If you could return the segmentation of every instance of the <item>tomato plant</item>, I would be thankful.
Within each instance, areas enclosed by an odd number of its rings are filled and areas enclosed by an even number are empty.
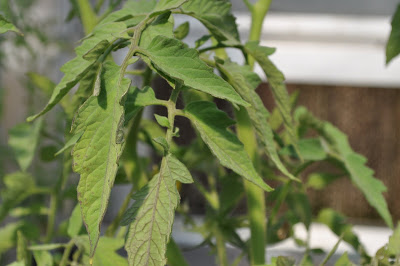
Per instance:
[[[48,95],[48,103],[42,110],[11,130],[9,143],[21,170],[2,177],[4,185],[1,196],[0,221],[10,216],[15,220],[0,228],[0,237],[7,240],[0,245],[0,254],[17,247],[16,265],[31,265],[33,259],[37,265],[186,265],[183,255],[171,236],[175,213],[179,213],[190,229],[201,234],[205,244],[215,251],[218,265],[228,265],[227,242],[242,251],[234,264],[246,256],[252,265],[265,265],[266,245],[291,237],[307,249],[300,265],[314,265],[309,242],[297,239],[291,228],[298,223],[303,223],[308,231],[313,220],[307,189],[321,190],[339,178],[348,177],[389,227],[393,228],[393,222],[383,195],[386,188],[366,165],[366,159],[352,149],[345,134],[328,122],[319,120],[304,107],[296,105],[296,94],[288,95],[284,75],[270,59],[276,49],[260,45],[261,29],[271,1],[259,0],[253,4],[245,0],[252,18],[249,41],[241,42],[230,2],[222,0],[154,0],[128,1],[117,11],[120,1],[99,1],[95,7],[88,0],[73,0],[70,15],[80,17],[86,36],[75,50],[77,56],[62,66],[63,78],[56,84],[42,75],[31,73],[30,77],[34,86]],[[383,258],[398,259],[398,229],[386,248],[382,249],[379,257],[371,258],[343,215],[331,209],[322,209],[314,219],[325,224],[344,241],[348,242],[360,254],[363,264],[376,263]],[[43,159],[58,157],[60,169],[57,183],[39,184],[35,175],[29,171],[39,145]],[[55,139],[46,130],[48,122],[44,116],[57,105],[61,106],[66,127],[63,143],[43,148],[40,143],[45,139]],[[202,223],[195,222],[185,202],[180,202],[180,188],[188,185],[196,187],[207,204],[207,210]],[[115,182],[133,187],[112,221],[104,231],[103,219],[108,208],[111,191]],[[190,22],[174,25],[175,15],[187,16],[202,23],[210,34],[198,37],[194,47],[190,47],[183,41],[190,31]],[[262,68],[276,103],[275,110],[267,110],[256,90],[262,80],[253,70],[255,62]],[[188,146],[176,145],[181,133],[176,124],[176,117],[183,117],[196,130],[197,136]],[[338,169],[335,173],[308,173],[304,170],[322,160]],[[154,88],[153,79],[163,78],[171,88],[168,100],[156,96],[156,91],[168,88]],[[68,200],[76,204],[69,218],[60,223],[56,222],[57,215]],[[145,119],[143,112],[153,106],[161,106],[166,112],[165,116],[156,114],[153,120]],[[0,16],[0,33],[11,31],[22,33],[12,22]],[[144,156],[138,153],[138,142],[153,148],[155,156]],[[246,215],[233,212],[243,197],[247,201]],[[279,257],[272,260],[272,265],[293,265],[291,258]],[[398,51],[397,35],[393,32],[388,47],[396,47],[396,52],[390,52],[389,61]],[[240,237],[236,229],[248,227],[252,235],[248,241]],[[241,53],[243,64],[239,64],[237,58],[230,58],[227,49],[236,49]],[[71,169],[79,175],[79,184],[71,184]],[[345,253],[337,263],[344,266],[351,263]],[[125,55],[119,65],[113,55],[118,52]],[[225,103],[225,109],[218,108],[215,98]],[[337,244],[322,263],[327,262],[336,249]],[[126,257],[117,252],[123,247],[127,251]],[[282,231],[288,224],[290,229],[282,236]],[[131,85],[140,78],[140,85]]]

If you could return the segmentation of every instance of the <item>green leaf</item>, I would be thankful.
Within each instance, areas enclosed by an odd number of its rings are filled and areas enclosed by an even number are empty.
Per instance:
[[[109,22],[123,21],[134,18],[138,18],[137,19],[136,23],[139,23],[148,14],[153,10],[157,3],[157,0],[141,0],[137,1],[127,1],[122,9],[115,11],[111,13],[107,16],[99,23],[98,27],[104,24],[111,23]]]
[[[153,139],[154,141],[155,142],[160,145],[163,149],[164,150],[164,154],[168,153],[170,148],[169,149],[169,145],[166,139],[164,138],[166,137],[157,137]]]
[[[396,256],[400,257],[400,221],[394,231],[392,236],[390,236],[388,245],[387,249],[389,254],[392,256]],[[400,261],[400,258],[399,259]]]
[[[167,117],[163,116],[160,116],[156,114],[154,114],[156,120],[159,125],[166,128],[170,129],[171,127],[171,126]]]
[[[390,36],[387,42],[386,47],[386,64],[387,64],[394,58],[400,54],[400,4],[399,4],[393,16],[391,23],[392,28],[391,31]]]
[[[7,215],[9,211],[28,197],[34,192],[35,188],[35,183],[33,178],[30,174],[22,172],[17,172],[4,176],[3,180],[5,187],[1,191],[2,204],[0,206],[0,221],[4,219]]]
[[[72,238],[78,235],[82,228],[83,223],[82,220],[81,210],[79,205],[80,204],[76,205],[69,219],[68,224],[67,232],[70,237]]]
[[[265,148],[266,152],[281,172],[292,179],[296,179],[285,167],[279,158],[274,140],[273,132],[268,122],[269,113],[265,107],[261,99],[255,91],[255,90],[261,82],[261,80],[256,73],[252,72],[249,66],[241,66],[228,60],[224,62],[220,60],[217,60],[217,66],[218,68],[226,78],[226,79],[234,88],[242,98],[250,104],[246,109],[253,125],[259,137]]]
[[[163,77],[169,77],[176,81],[181,83],[191,88],[208,93],[218,98],[225,99],[233,103],[239,104],[244,106],[248,105],[235,91],[230,85],[221,78],[213,73],[213,70],[209,67],[200,59],[196,50],[187,47],[187,45],[178,40],[165,37],[166,36],[156,36],[148,47],[140,50],[143,55],[149,59],[145,62],[151,61],[151,63]]]
[[[82,45],[75,49],[77,56],[73,59],[61,67],[61,71],[65,73],[65,74],[60,83],[56,86],[48,103],[43,110],[36,115],[29,117],[27,121],[31,121],[44,114],[53,108],[87,73],[95,64],[96,60],[105,51],[97,48],[101,47],[105,49],[104,41],[108,41],[108,46],[118,38],[114,36],[126,29],[126,25],[121,22],[112,22],[114,23],[105,24],[100,27],[96,27],[92,35],[83,41]],[[90,61],[82,58],[89,53]]]
[[[72,136],[65,144],[63,148],[58,151],[58,152],[53,155],[56,156],[62,153],[76,144],[83,134],[85,132],[78,132],[78,133]]]
[[[0,16],[0,34],[2,34],[9,31],[12,31],[21,35],[23,35],[20,30],[4,17],[1,14]]]
[[[295,261],[294,259],[289,257],[279,256],[280,257],[275,257],[271,259],[271,264],[266,265],[268,266],[293,266],[295,265]]]
[[[316,138],[309,138],[305,139],[302,139],[298,141],[298,150],[301,156],[304,160],[316,161],[320,161],[326,159],[327,155],[323,147],[322,146],[320,139]],[[294,157],[298,157],[294,150],[292,146],[287,146],[280,151],[280,154],[285,155],[290,155]]]
[[[30,253],[27,248],[27,240],[21,231],[17,231],[17,261],[23,262],[25,266],[26,265],[31,265],[31,262],[32,258]]]
[[[165,158],[166,162],[165,163],[165,170],[164,174],[166,178],[171,178],[182,183],[187,184],[192,183],[194,182],[192,177],[189,171],[184,164],[177,159],[174,155],[170,154],[168,154]]]
[[[158,100],[155,96],[153,89],[147,86],[142,89],[138,89],[137,87],[131,87],[128,92],[126,97],[125,106],[125,124],[127,124],[143,107],[151,105],[162,105],[162,102]]]
[[[40,89],[46,96],[50,97],[56,85],[55,83],[45,76],[39,74],[34,72],[28,72],[27,75],[32,83],[33,83],[33,85]]]
[[[290,208],[304,225],[307,229],[308,230],[311,224],[312,220],[312,216],[310,203],[307,196],[303,193],[297,192],[292,192],[294,193],[289,193],[286,200]]]
[[[159,0],[157,4],[152,12],[152,14],[153,16],[170,10],[175,9],[179,7],[186,2],[188,2],[188,0]]]
[[[324,147],[326,147],[328,154],[342,163],[349,174],[350,178],[357,188],[363,193],[369,204],[375,208],[389,227],[393,228],[393,222],[385,200],[382,193],[386,191],[386,188],[384,184],[373,176],[374,171],[366,166],[366,158],[355,152],[352,149],[345,134],[328,122],[318,120],[304,108],[299,108],[296,112],[296,116],[300,122],[313,128],[325,139]]]
[[[9,132],[9,137],[8,144],[12,149],[15,155],[17,161],[22,171],[26,171],[30,165],[34,157],[36,149],[38,143],[43,122],[41,119],[32,124],[26,123],[20,124],[12,128]]]
[[[320,211],[317,218],[317,222],[322,223],[326,225],[338,236],[343,235],[343,240],[353,246],[355,250],[361,253],[365,253],[364,248],[360,242],[356,234],[354,234],[352,226],[346,222],[346,217],[332,209],[327,208]]]
[[[211,102],[191,102],[184,110],[185,115],[190,119],[200,134],[202,139],[208,146],[213,153],[219,160],[222,165],[233,170],[238,174],[267,191],[272,191],[273,189],[265,183],[255,170],[251,160],[244,149],[243,145],[234,134],[226,129],[226,128],[234,123],[227,115],[227,114],[217,108],[215,104]]]
[[[0,255],[7,251],[8,250],[14,247],[16,243],[16,238],[17,230],[23,225],[19,222],[15,222],[13,223],[9,223],[3,227],[0,228],[0,240],[1,238],[0,245]]]
[[[123,149],[122,140],[119,133],[123,125],[124,113],[124,108],[123,97],[129,88],[130,80],[123,78],[120,72],[120,67],[111,62],[106,62],[103,68],[101,76],[101,90],[99,96],[92,96],[80,107],[72,127],[72,133],[77,133],[84,132],[73,149],[72,154],[74,160],[73,167],[76,172],[80,173],[80,180],[78,186],[78,199],[80,203],[82,211],[82,217],[88,232],[91,245],[91,255],[93,255],[100,235],[100,226],[106,210],[110,194],[118,167],[118,161]]]
[[[176,187],[176,183],[175,179],[179,179],[180,177],[175,177],[176,172],[168,170],[167,159],[163,158],[161,165],[160,172],[152,178],[148,184],[134,196],[135,202],[128,211],[131,215],[130,219],[135,221],[130,225],[126,241],[125,248],[128,253],[128,259],[129,265],[141,266],[142,265],[157,265],[162,266],[166,264],[166,260],[165,256],[167,244],[171,233],[175,209],[179,202],[180,197]],[[178,175],[183,174],[179,170]]]
[[[173,18],[174,17],[170,16],[170,12],[168,12],[157,17],[155,21],[148,25],[142,33],[140,39],[139,46],[144,47],[148,47],[151,42],[156,36],[161,35],[171,38],[174,36],[173,31],[174,23]]]
[[[347,252],[343,252],[345,253],[335,262],[335,266],[354,266],[353,262],[351,261],[350,260],[348,256]]]
[[[307,186],[317,190],[321,190],[325,188],[330,184],[339,178],[343,176],[343,175],[334,174],[328,173],[313,173],[309,175],[306,185]]]
[[[185,22],[181,24],[174,30],[174,37],[177,39],[181,40],[185,38],[188,34],[190,29],[190,25],[189,22]]]
[[[293,120],[291,114],[291,109],[290,98],[288,93],[284,82],[285,78],[281,71],[269,60],[268,56],[272,54],[276,50],[268,47],[259,46],[257,42],[253,42],[246,43],[245,48],[246,52],[252,56],[259,64],[267,77],[269,83],[274,97],[275,101],[284,121],[285,127],[289,134],[292,143],[297,151],[297,139],[295,134]]]
[[[50,252],[46,251],[41,251],[37,250],[39,251],[33,251],[33,255],[37,266],[53,266],[54,264],[53,258]]]
[[[96,62],[88,71],[84,76],[79,82],[78,88],[76,92],[70,100],[66,102],[63,101],[69,98],[64,98],[59,102],[63,108],[69,119],[73,118],[77,110],[91,95],[98,96],[100,89],[100,76],[102,68],[102,63]]]
[[[240,45],[240,41],[236,23],[235,18],[231,13],[231,4],[229,1],[221,0],[216,0],[212,1],[206,0],[191,0],[184,4],[181,8],[182,13],[193,17],[200,21],[215,37],[219,41],[225,44],[230,45]]]
[[[77,245],[84,249],[83,257],[82,260],[84,265],[89,265],[89,264],[97,266],[107,266],[111,265],[116,266],[126,266],[127,264],[126,258],[122,257],[116,252],[123,247],[124,243],[124,238],[117,238],[101,237],[97,247],[97,252],[93,255],[92,261],[90,260],[91,256],[90,250],[91,250],[89,242],[87,236],[81,236],[76,238]]]
[[[44,162],[50,162],[55,160],[55,154],[57,151],[57,147],[53,145],[47,145],[45,146],[40,148],[40,159]]]

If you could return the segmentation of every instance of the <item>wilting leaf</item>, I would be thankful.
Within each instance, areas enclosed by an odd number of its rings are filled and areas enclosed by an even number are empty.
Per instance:
[[[389,227],[393,228],[393,222],[385,200],[382,193],[386,191],[386,188],[382,182],[373,176],[374,171],[366,166],[366,158],[355,152],[352,149],[345,134],[328,122],[321,121],[316,118],[303,107],[297,109],[295,115],[300,123],[306,126],[313,128],[323,137],[324,143],[324,147],[327,153],[337,160],[339,160],[347,171],[354,185],[363,193],[369,204],[375,208]]]
[[[297,151],[297,140],[294,129],[294,125],[291,113],[291,109],[290,98],[288,93],[284,82],[285,78],[281,71],[272,63],[268,57],[270,55],[276,50],[268,47],[259,46],[258,42],[246,42],[245,49],[259,64],[267,77],[268,81],[274,97],[275,101],[284,121],[285,127],[289,134],[292,143]]]
[[[235,18],[231,13],[231,4],[229,1],[221,0],[216,0],[212,1],[206,0],[191,0],[186,3],[180,8],[183,13],[193,17],[200,21],[215,37],[219,41],[224,43],[228,45],[240,45],[239,35],[236,24]]]
[[[73,59],[61,67],[61,71],[66,73],[58,85],[54,88],[53,93],[48,103],[43,110],[36,115],[29,117],[27,121],[31,121],[44,114],[53,108],[86,74],[95,64],[96,60],[104,51],[104,49],[117,39],[115,35],[126,29],[126,25],[121,22],[113,22],[96,28],[91,36],[84,40],[81,46],[80,46],[75,49],[77,56]],[[83,58],[86,55],[89,59],[87,60]],[[106,41],[108,44],[104,45]],[[100,46],[103,49],[99,49]]]
[[[258,75],[251,71],[250,67],[246,66],[242,66],[230,61],[221,62],[223,61],[217,61],[217,67],[222,72],[226,79],[235,89],[244,100],[252,105],[245,107],[248,113],[252,123],[259,137],[265,148],[266,152],[281,172],[290,178],[295,179],[295,177],[291,174],[289,172],[283,164],[280,159],[277,152],[272,130],[268,122],[269,113],[265,107],[261,99],[255,91],[261,80]]]
[[[78,199],[80,203],[82,211],[82,217],[88,232],[91,245],[91,253],[93,256],[100,234],[100,226],[107,207],[110,194],[118,167],[118,160],[122,152],[123,147],[122,142],[124,137],[120,134],[122,130],[124,114],[124,108],[123,97],[128,90],[130,83],[128,79],[122,78],[120,71],[120,67],[108,61],[104,66],[101,78],[101,90],[99,96],[92,96],[80,107],[72,127],[73,134],[84,132],[73,149],[72,155],[74,161],[73,166],[75,171],[80,173],[80,181],[78,185]]]
[[[212,69],[206,65],[203,61],[199,59],[197,51],[194,49],[188,48],[185,44],[178,40],[169,38],[162,36],[156,36],[148,47],[141,49],[140,53],[142,53],[145,57],[147,63],[150,64],[149,59],[151,63],[162,76],[167,78],[169,77],[191,88],[208,93],[218,98],[225,99],[244,106],[248,105],[235,91],[230,85],[221,78],[213,73]]]
[[[226,128],[234,123],[224,112],[218,109],[214,103],[210,102],[192,102],[184,109],[185,115],[189,118],[200,133],[201,137],[213,153],[219,160],[222,165],[233,170],[238,174],[267,191],[273,190],[262,179],[255,170],[251,160],[244,149],[243,145],[233,133],[226,129]]]
[[[165,256],[167,244],[171,233],[175,209],[179,202],[180,197],[176,187],[176,183],[175,179],[181,179],[182,171],[170,171],[168,164],[168,159],[164,158],[161,165],[160,172],[151,179],[149,183],[134,196],[135,202],[128,211],[125,217],[125,222],[134,221],[129,227],[125,248],[128,253],[128,259],[129,265],[141,266],[142,265],[157,265],[162,266],[166,264],[166,260]]]

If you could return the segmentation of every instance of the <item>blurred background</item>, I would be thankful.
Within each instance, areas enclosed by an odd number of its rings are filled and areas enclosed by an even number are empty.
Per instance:
[[[395,220],[400,219],[400,202],[397,197],[397,193],[400,189],[400,152],[400,129],[398,125],[400,111],[400,60],[395,60],[389,66],[385,66],[385,44],[390,32],[390,19],[399,0],[339,0],[335,1],[323,0],[278,0],[273,2],[271,10],[266,17],[261,44],[277,48],[277,52],[271,57],[286,76],[290,92],[299,91],[299,104],[305,106],[321,119],[330,121],[349,136],[349,140],[355,151],[362,154],[368,158],[368,166],[376,171],[376,177],[382,180],[388,188],[386,196],[390,210]],[[57,83],[63,74],[58,70],[64,63],[73,57],[73,48],[84,35],[79,20],[70,13],[72,1],[62,0],[0,0],[0,14],[10,7],[25,35],[24,40],[9,33],[0,38],[0,175],[17,169],[6,146],[8,130],[17,124],[23,122],[28,115],[38,110],[45,102],[45,95],[38,96],[26,73],[35,72],[46,76]],[[355,220],[364,223],[381,223],[377,214],[367,203],[362,194],[355,189],[347,179],[341,179],[333,184],[323,193],[311,192],[313,206],[317,211],[322,207],[332,207]],[[242,38],[246,41],[250,26],[250,17],[241,0],[232,0],[233,7]],[[206,30],[198,23],[190,21],[191,33],[186,39],[189,44],[195,41],[194,35],[201,36]],[[274,104],[266,83],[257,90],[270,110]],[[57,109],[49,115],[54,127],[65,127],[64,121],[57,121]],[[115,205],[120,205],[118,193],[123,199],[124,193],[113,192]],[[201,212],[203,205],[200,201],[197,211]],[[47,166],[37,171],[49,171]],[[177,24],[184,18],[176,17]],[[266,80],[262,72],[258,69],[260,76]],[[62,141],[62,135],[53,137]],[[235,51],[229,51],[234,58]],[[58,168],[50,163],[50,168]],[[116,187],[121,191],[125,189]]]

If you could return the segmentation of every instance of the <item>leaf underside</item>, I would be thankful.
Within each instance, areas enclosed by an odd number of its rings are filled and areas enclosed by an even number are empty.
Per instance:
[[[123,78],[121,80],[120,67],[108,61],[104,66],[101,76],[101,88],[99,96],[91,96],[80,108],[74,121],[72,128],[72,132],[76,134],[84,132],[74,147],[72,154],[74,160],[73,167],[76,172],[80,173],[80,180],[78,186],[78,199],[80,203],[82,212],[82,217],[89,235],[91,246],[91,254],[93,255],[95,249],[100,235],[100,226],[106,210],[110,194],[114,181],[118,166],[117,162],[122,152],[123,145],[118,136],[121,128],[124,115],[123,102],[121,102],[130,85],[130,80]]]
[[[244,149],[243,145],[236,136],[236,135],[226,129],[227,127],[232,125],[233,121],[222,111],[218,109],[214,103],[202,101],[204,102],[191,102],[184,110],[185,114],[192,122],[199,132],[201,137],[213,153],[219,160],[222,165],[233,170],[238,174],[267,191],[272,191],[273,189],[265,183],[255,170],[251,160]]]
[[[127,211],[123,220],[123,224],[130,224],[125,246],[128,253],[128,259],[129,265],[141,266],[142,265],[153,265],[162,266],[166,264],[166,257],[165,259],[166,247],[171,233],[175,210],[179,202],[180,197],[176,187],[176,180],[191,182],[191,177],[185,166],[170,154],[162,160],[160,172],[152,178],[148,184],[132,197],[135,201],[131,208]]]
[[[281,172],[292,179],[296,179],[286,168],[281,161],[278,155],[275,143],[272,129],[268,122],[269,113],[265,107],[261,99],[255,91],[255,90],[261,81],[257,74],[251,71],[250,67],[246,66],[241,66],[228,60],[228,61],[217,63],[218,68],[243,99],[251,104],[251,105],[246,108],[252,123],[261,141],[265,148],[266,152]]]

